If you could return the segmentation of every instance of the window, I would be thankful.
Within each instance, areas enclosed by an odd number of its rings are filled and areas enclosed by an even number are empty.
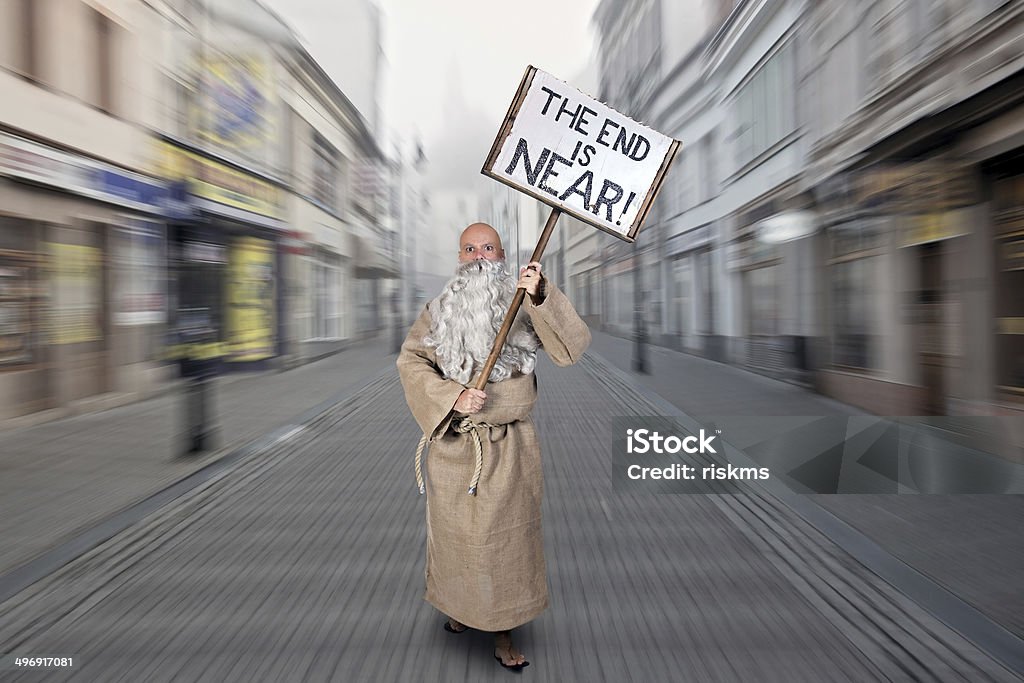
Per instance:
[[[741,168],[795,129],[795,110],[796,106],[792,49],[792,42],[783,46],[740,88],[734,101],[734,112],[737,166]]]
[[[626,271],[614,275],[603,280],[604,290],[604,300],[607,306],[607,314],[605,318],[610,324],[624,330],[633,328],[634,298],[634,272]]]
[[[659,196],[663,198],[665,208],[664,215],[666,219],[670,219],[678,215],[685,210],[684,196],[686,178],[688,174],[686,166],[686,153],[680,150],[674,163],[676,172],[669,174],[666,184]]]
[[[680,336],[692,332],[692,271],[689,256],[675,259],[672,263],[673,296],[672,311],[674,322],[673,334]]]
[[[770,105],[765,90],[766,69],[762,69],[749,84],[751,107],[751,116],[749,122],[751,129],[751,141],[754,157],[767,147],[767,141],[769,137],[765,128],[765,117]]]
[[[114,51],[115,31],[110,19],[97,10],[89,8],[93,18],[97,42],[96,81],[96,105],[102,110],[108,113],[112,113],[114,96],[113,89],[113,72],[115,68]]]
[[[338,179],[336,152],[323,137],[314,132],[313,155],[313,198],[331,210],[336,209],[336,190]]]
[[[192,109],[192,104],[195,100],[194,92],[191,86],[172,77],[168,77],[174,96],[174,102],[172,114],[173,118],[171,129],[184,139],[190,132],[189,114]]]
[[[296,114],[286,102],[282,102],[282,128],[280,138],[281,145],[280,158],[280,168],[282,171],[282,177],[291,180],[293,171],[295,167],[295,147],[294,142]]]
[[[1024,208],[1024,175],[1012,175],[998,180],[995,184],[994,209],[997,237],[994,241],[996,266],[994,275],[996,328],[995,349],[996,384],[1004,391],[1024,397],[1024,297],[1020,296],[1024,288]]]
[[[699,201],[704,202],[714,197],[718,191],[717,168],[715,153],[714,131],[711,131],[701,139],[699,144],[701,166],[699,170],[700,194]]]
[[[118,325],[141,325],[165,322],[166,259],[163,229],[159,223],[137,221],[127,226],[114,226],[111,231],[112,253],[110,261],[114,307],[113,322]]]
[[[781,65],[779,59],[771,59],[764,67],[764,80],[766,92],[769,98],[774,93],[780,92],[781,84]],[[782,127],[782,119],[785,114],[782,107],[765,106],[764,117],[765,130],[771,132],[780,131]]]
[[[34,334],[41,307],[43,289],[38,280],[38,266],[34,255],[28,252],[5,250],[0,255],[0,367],[33,362],[37,347],[38,334]]]
[[[833,364],[869,370],[874,367],[875,340],[869,315],[873,286],[875,256],[837,263],[832,266]]]
[[[36,0],[4,0],[0,5],[0,59],[3,65],[31,79],[38,79],[39,45],[37,38],[38,14]]]
[[[308,321],[305,327],[307,338],[321,340],[342,338],[341,312],[343,308],[341,298],[342,270],[337,256],[322,252],[309,261],[309,276],[312,284],[307,290],[309,294],[309,302],[306,314]]]
[[[996,276],[998,284],[997,311],[996,362],[997,384],[1024,396],[1024,298],[1020,294],[1024,289],[1024,237],[1016,236],[997,240],[999,271]]]
[[[778,334],[780,311],[779,313],[778,290],[779,265],[772,265],[748,271],[750,311],[750,330],[752,336],[773,336]]]

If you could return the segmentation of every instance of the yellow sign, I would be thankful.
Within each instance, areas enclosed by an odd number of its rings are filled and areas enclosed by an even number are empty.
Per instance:
[[[280,194],[277,187],[266,181],[222,163],[163,142],[160,173],[171,179],[185,181],[191,194],[222,204],[270,217],[279,217]]]
[[[274,247],[271,241],[250,237],[236,239],[230,252],[229,265],[227,332],[228,361],[251,361],[269,358],[274,355],[275,306]]]
[[[102,256],[99,248],[50,242],[49,249],[52,255],[52,276],[54,299],[50,319],[50,339],[53,344],[70,344],[96,341],[101,339],[100,317],[102,308],[101,272]]]
[[[997,333],[1005,335],[1024,335],[1024,317],[1004,317],[996,319],[997,327]]]
[[[907,227],[902,246],[912,246],[956,237],[967,233],[960,221],[956,219],[956,214],[946,212],[906,216]]]
[[[859,202],[868,206],[882,206],[889,212],[901,212],[912,213],[925,207],[947,210],[971,205],[979,201],[976,177],[972,166],[960,166],[934,162],[909,162],[884,165],[863,171],[858,176],[857,189]]]
[[[1024,270],[1024,237],[1004,241],[1001,245],[1001,249],[1003,257],[1003,271],[1013,271]]]

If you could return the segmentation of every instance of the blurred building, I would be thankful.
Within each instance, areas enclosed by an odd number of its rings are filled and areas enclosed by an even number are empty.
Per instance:
[[[396,270],[388,231],[382,224],[380,199],[388,189],[382,170],[383,156],[358,110],[303,48],[293,45],[278,53],[286,74],[282,82],[284,133],[289,154],[285,171],[288,187],[288,221],[292,246],[286,249],[285,272],[287,287],[286,320],[290,327],[288,338],[289,363],[307,361],[339,350],[347,343],[382,327],[374,314],[383,303],[376,283]]]
[[[338,86],[361,114],[372,136],[381,139],[381,116],[380,90],[385,77],[387,63],[382,46],[382,34],[385,22],[380,9],[373,0],[344,0],[340,2],[326,2],[322,0],[262,0],[276,11],[286,17],[297,33],[299,42],[305,46],[332,82]]]
[[[398,260],[402,274],[399,288],[400,298],[398,313],[403,331],[412,324],[426,300],[426,293],[419,284],[417,275],[423,271],[423,241],[428,229],[430,209],[429,193],[426,188],[425,179],[428,163],[421,140],[416,138],[407,151],[399,147],[393,157],[399,163],[396,182],[392,187],[397,194],[398,208],[399,256]]]
[[[894,414],[1020,414],[1024,409],[1024,237],[1024,174],[1024,2],[921,2],[875,3],[864,7],[831,3],[818,5],[807,22],[807,48],[816,67],[808,72],[810,159],[801,184],[813,194],[827,236],[824,258],[828,342],[820,374],[823,391],[851,403]]]
[[[364,117],[279,17],[256,0],[205,0],[164,5],[165,78],[178,93],[165,99],[177,129],[161,132],[165,154],[173,160],[161,167],[181,190],[186,216],[171,227],[185,272],[196,270],[212,284],[201,289],[208,301],[177,303],[182,310],[209,309],[224,345],[225,361],[236,366],[264,365],[276,359],[290,365],[337,351],[347,342],[383,328],[379,311],[385,301],[379,282],[396,274],[394,234],[387,224],[388,175],[385,161]],[[211,245],[202,252],[223,254],[222,263],[190,264],[191,243]]]
[[[0,279],[0,419],[49,408],[112,404],[144,395],[178,374],[170,359],[185,352],[223,360],[227,368],[264,367],[307,360],[338,350],[348,341],[382,328],[388,281],[398,275],[392,173],[364,117],[297,40],[286,23],[257,0],[14,0],[0,4]]]
[[[288,231],[287,180],[290,159],[282,87],[286,70],[277,56],[277,48],[292,41],[282,21],[253,0],[206,0],[202,2],[168,2],[151,4],[158,32],[152,39],[162,48],[154,62],[160,66],[163,115],[155,130],[155,168],[172,182],[178,205],[167,221],[172,269],[170,321],[171,341],[182,341],[172,333],[201,330],[213,341],[207,354],[223,358],[227,367],[261,367],[280,356],[286,327],[282,282],[283,266],[282,239]]]
[[[685,3],[634,0],[627,4],[604,1],[595,14],[601,45],[600,97],[612,106],[684,143],[635,248],[603,236],[581,249],[570,231],[569,276],[575,301],[609,333],[633,334],[638,307],[652,341],[804,384],[882,414],[1004,413],[1022,409],[1022,323],[1021,211],[1023,2],[904,0],[851,3],[792,0]]]
[[[688,169],[694,180],[697,207],[683,216],[684,227],[699,230],[706,226],[712,237],[694,261],[696,308],[705,307],[707,314],[696,313],[698,335],[724,341],[708,356],[729,359],[753,369],[796,380],[809,380],[806,346],[816,331],[813,230],[792,239],[766,231],[763,222],[772,216],[795,216],[809,201],[796,184],[805,164],[804,132],[799,119],[800,30],[809,3],[789,0],[765,3],[739,2],[710,39],[702,54],[707,82],[716,84],[717,122],[692,140],[691,151],[684,159],[695,158]],[[721,248],[707,252],[715,241]]]
[[[582,260],[571,275],[586,291],[592,307],[599,299],[604,329],[615,334],[632,334],[642,322],[645,336],[658,343],[688,347],[710,345],[708,341],[698,341],[696,329],[705,340],[710,339],[710,311],[694,306],[698,285],[706,295],[699,299],[711,303],[709,265],[693,254],[709,254],[712,235],[710,221],[704,221],[702,231],[680,240],[677,235],[689,230],[678,221],[669,223],[682,210],[679,204],[666,205],[674,190],[666,187],[634,246],[610,237],[590,238],[600,251],[591,258],[602,264],[599,277],[592,261]],[[600,4],[593,18],[599,30],[600,65],[598,98],[630,117],[683,140],[683,145],[668,182],[693,176],[679,172],[687,164],[700,164],[690,138],[680,134],[678,119],[671,116],[682,103],[682,94],[700,74],[691,68],[715,17],[723,11],[717,3],[682,3],[665,0],[632,0],[625,5],[607,0]],[[714,120],[700,120],[702,136],[715,125]],[[593,291],[594,281],[600,282],[601,293]],[[686,103],[707,106],[707,102],[690,100]],[[665,257],[669,249],[676,257],[674,262]]]
[[[158,117],[155,94],[159,78],[151,62],[138,58],[152,47],[148,11],[137,1],[84,2],[80,0],[12,0],[0,3],[0,419],[51,408],[80,406],[83,401],[108,398],[113,394],[135,395],[152,388],[170,374],[161,361],[168,306],[165,216],[170,198],[168,185],[150,173],[150,132]]]

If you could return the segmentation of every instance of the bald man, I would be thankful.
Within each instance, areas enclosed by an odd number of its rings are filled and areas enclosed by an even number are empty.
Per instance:
[[[423,435],[419,448],[429,445],[429,456],[416,458],[417,483],[426,495],[427,543],[425,599],[448,617],[444,629],[457,634],[470,627],[495,633],[495,658],[506,668],[521,669],[529,663],[513,644],[511,630],[536,618],[549,605],[541,528],[543,480],[539,444],[531,416],[537,396],[536,355],[541,347],[559,367],[576,363],[590,343],[590,331],[562,292],[543,276],[539,261],[520,269],[518,279],[509,272],[499,234],[488,224],[474,223],[461,233],[456,273],[437,298],[427,304],[402,345],[397,364],[406,399]],[[474,388],[517,288],[525,288],[527,295],[483,391]]]

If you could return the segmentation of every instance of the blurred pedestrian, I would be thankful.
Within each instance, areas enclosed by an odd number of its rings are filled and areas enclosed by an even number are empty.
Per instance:
[[[421,492],[427,493],[426,600],[449,617],[444,629],[457,634],[470,627],[495,633],[495,656],[504,667],[519,669],[529,664],[513,644],[510,630],[536,618],[549,605],[541,526],[543,480],[539,444],[531,416],[537,396],[536,351],[542,347],[558,366],[576,363],[590,343],[590,332],[565,295],[544,277],[537,261],[521,269],[518,280],[508,270],[500,238],[491,226],[475,222],[461,233],[457,272],[438,297],[426,305],[403,344],[397,363],[407,402],[424,435],[420,445],[431,444],[422,477],[418,451],[416,473]],[[491,373],[485,392],[471,387],[485,363],[517,287],[528,293]]]

